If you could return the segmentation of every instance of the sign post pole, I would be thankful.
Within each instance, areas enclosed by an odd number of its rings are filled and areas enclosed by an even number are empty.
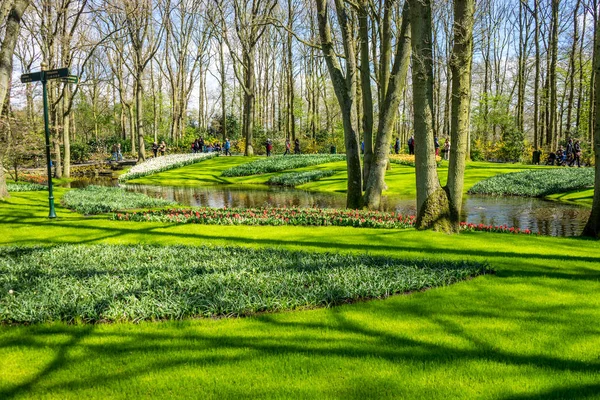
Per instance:
[[[41,80],[43,88],[43,105],[44,121],[45,135],[46,149],[47,169],[48,179],[49,201],[49,218],[56,218],[53,192],[52,171],[51,153],[50,149],[49,126],[48,104],[47,95],[47,81],[43,70],[41,73]]]
[[[59,79],[61,82],[74,84],[78,83],[78,77],[74,75],[69,75],[69,71],[68,68],[62,68],[51,70],[46,70],[47,65],[44,61],[41,66],[41,71],[21,75],[21,82],[24,83],[36,82],[41,81],[43,88],[43,103],[44,121],[46,148],[47,169],[49,194],[49,205],[50,209],[49,214],[49,218],[56,218],[53,193],[52,170],[51,154],[49,132],[49,124],[47,90],[47,80]]]

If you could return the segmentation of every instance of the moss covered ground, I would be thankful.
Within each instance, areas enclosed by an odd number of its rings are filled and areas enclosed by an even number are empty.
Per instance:
[[[47,197],[45,192],[16,193],[0,204],[0,245],[50,245],[60,243],[102,244],[225,245],[394,256],[409,259],[484,261],[497,271],[497,275],[488,275],[447,287],[332,308],[259,315],[240,319],[203,319],[172,322],[119,323],[94,325],[53,323],[24,326],[0,326],[0,398],[72,399],[141,398],[288,398],[533,399],[600,398],[600,245],[592,240],[481,233],[450,235],[412,230],[384,230],[341,227],[288,227],[179,225],[158,223],[131,223],[108,220],[106,215],[84,217],[58,205],[66,189],[56,189],[58,219],[47,220]],[[191,178],[195,174],[211,172],[182,169]],[[401,176],[388,181],[403,182]],[[336,188],[335,181],[324,187]],[[411,170],[395,170],[400,175]],[[486,175],[484,168],[475,175]],[[238,162],[234,156],[226,162]]]

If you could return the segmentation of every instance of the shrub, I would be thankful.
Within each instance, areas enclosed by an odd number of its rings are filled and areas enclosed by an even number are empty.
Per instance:
[[[18,182],[14,183],[7,183],[7,187],[9,192],[18,192],[37,191],[41,191],[46,190],[49,188],[47,186],[35,183],[23,182]]]
[[[91,185],[83,189],[76,189],[68,191],[63,197],[62,202],[65,206],[82,214],[97,214],[126,209],[149,207],[157,207],[169,205],[173,205],[173,202],[162,199],[156,199],[140,193],[127,192],[123,189],[118,187],[109,187],[95,186]]]
[[[532,197],[540,197],[547,196],[552,194],[561,193],[593,186],[594,182],[594,170],[591,168],[555,168],[553,169],[539,169],[499,175],[486,179],[477,183],[469,190],[468,194],[480,194],[500,196],[506,195]]]
[[[263,312],[322,306],[327,307],[358,299],[382,298],[398,293],[451,284],[475,275],[489,273],[488,265],[471,262],[442,262],[405,260],[365,255],[346,255],[327,253],[294,252],[280,249],[252,249],[236,247],[220,247],[84,245],[63,245],[54,247],[0,247],[0,321],[14,323],[39,323],[59,320],[69,322],[132,321],[182,318],[196,316],[239,316]]]
[[[134,166],[126,173],[119,177],[120,182],[142,177],[180,167],[203,161],[218,156],[218,153],[199,153],[195,154],[176,154],[152,158]]]
[[[390,163],[391,163],[408,166],[415,167],[415,157],[414,155],[404,154],[391,154],[390,153],[389,158]],[[436,157],[436,162],[438,166],[441,164],[442,158],[439,156]]]
[[[324,177],[328,177],[333,175],[337,172],[333,170],[317,170],[315,171],[295,172],[283,174],[271,177],[267,182],[267,184],[272,185],[279,185],[283,186],[294,187],[306,183],[317,180]]]
[[[239,165],[223,171],[222,176],[229,177],[245,176],[283,171],[310,166],[345,160],[345,155],[305,155],[275,156],[247,163]]]

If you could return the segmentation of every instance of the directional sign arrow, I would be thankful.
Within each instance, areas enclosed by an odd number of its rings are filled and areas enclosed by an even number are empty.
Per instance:
[[[36,72],[34,73],[30,73],[21,75],[21,79],[20,77],[22,83],[27,83],[41,81],[41,72]]]
[[[74,75],[68,75],[67,77],[63,78],[60,79],[61,82],[66,83],[70,83],[77,84],[78,82],[78,76]]]
[[[45,80],[48,80],[61,78],[65,78],[69,76],[69,72],[68,68],[61,68],[59,69],[43,71]]]

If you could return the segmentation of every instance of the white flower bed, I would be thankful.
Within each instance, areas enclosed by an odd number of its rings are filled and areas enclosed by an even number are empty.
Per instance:
[[[134,166],[126,173],[119,177],[119,181],[121,182],[161,172],[168,170],[185,166],[215,157],[219,155],[219,153],[199,153],[195,154],[175,154],[153,158]]]

